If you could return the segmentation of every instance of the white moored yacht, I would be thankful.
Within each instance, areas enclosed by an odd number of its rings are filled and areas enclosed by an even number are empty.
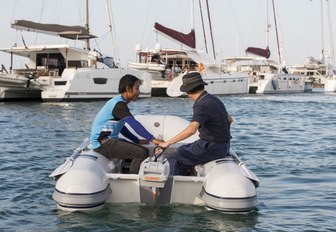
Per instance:
[[[182,83],[182,78],[185,73],[188,72],[196,71],[198,64],[203,64],[204,68],[202,72],[202,77],[208,84],[205,88],[213,94],[219,95],[236,94],[248,94],[248,75],[245,73],[234,73],[226,74],[221,71],[220,65],[216,64],[213,60],[209,60],[208,56],[195,50],[179,49],[163,49],[159,48],[154,50],[138,50],[137,53],[139,57],[138,62],[129,62],[128,66],[129,68],[146,70],[148,72],[152,74],[152,95],[175,97],[179,97],[185,94],[179,91],[179,87]],[[161,69],[163,65],[165,68]]]
[[[222,60],[223,68],[224,72],[233,74],[238,72],[239,73],[245,73],[249,75],[249,92],[252,93],[262,94],[273,93],[297,93],[305,91],[305,75],[289,73],[283,66],[276,62],[272,60],[262,57],[247,57],[239,57],[227,58]]]
[[[142,83],[140,89],[141,93],[140,97],[147,97],[151,96],[151,78],[150,74],[139,71],[113,67],[113,59],[109,57],[94,57],[89,50],[75,48],[68,45],[35,45],[28,48],[22,47],[14,47],[0,50],[2,51],[29,58],[27,68],[28,69],[12,70],[10,74],[0,74],[0,85],[2,88],[6,87],[4,95],[1,95],[2,100],[18,99],[25,96],[29,98],[35,97],[47,101],[78,100],[107,99],[118,95],[118,84],[121,77],[126,74],[131,74],[141,79]],[[34,77],[30,80],[26,77],[28,74]],[[7,84],[3,83],[6,77]]]
[[[47,101],[80,100],[106,99],[118,95],[118,84],[121,77],[126,74],[131,74],[139,78],[143,84],[140,87],[140,97],[147,97],[151,96],[151,75],[142,71],[122,68],[114,63],[114,58],[107,56],[103,56],[100,52],[90,48],[90,40],[96,36],[90,34],[88,24],[88,1],[86,0],[86,5],[85,9],[86,19],[85,27],[81,26],[69,26],[54,24],[37,23],[24,20],[15,20],[11,23],[11,27],[16,29],[47,34],[73,40],[85,40],[85,48],[79,48],[61,44],[53,45],[26,45],[23,40],[24,46],[12,46],[14,47],[0,49],[0,51],[10,53],[11,67],[8,71],[3,65],[0,73],[0,100],[12,100],[10,99],[22,100],[30,98],[38,98]],[[25,69],[13,69],[13,65],[14,56],[25,57],[29,59]]]
[[[166,27],[158,23],[155,23],[154,28],[158,33],[162,34],[187,46],[192,49],[183,49],[183,52],[190,60],[189,64],[195,65],[186,70],[183,69],[181,73],[169,82],[167,88],[167,95],[171,97],[179,97],[185,95],[179,89],[182,83],[182,79],[183,75],[187,72],[194,71],[199,71],[201,74],[204,81],[209,84],[204,88],[213,94],[217,95],[248,94],[248,74],[242,72],[230,73],[226,73],[222,72],[220,62],[217,62],[216,59],[210,58],[209,55],[203,52],[196,50],[195,39],[195,32],[193,28],[189,34],[185,34]],[[198,66],[202,66],[202,70],[197,70],[196,64]]]

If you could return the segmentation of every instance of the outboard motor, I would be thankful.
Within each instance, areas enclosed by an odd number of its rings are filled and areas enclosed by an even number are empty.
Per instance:
[[[32,73],[28,73],[30,74],[26,74],[25,76],[27,79],[26,86],[26,90],[29,91],[31,86],[31,80],[35,80],[34,74]]]
[[[151,157],[149,157],[143,161],[140,167],[139,173],[140,185],[142,187],[146,187],[151,190],[151,191],[153,195],[153,199],[154,201],[159,194],[160,190],[164,187],[169,175],[170,168],[169,163],[166,158],[162,157],[161,154],[155,155]]]

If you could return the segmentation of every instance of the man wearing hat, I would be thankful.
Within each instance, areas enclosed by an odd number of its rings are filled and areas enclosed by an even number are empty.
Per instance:
[[[224,105],[218,98],[205,91],[204,88],[207,83],[203,81],[201,74],[198,72],[191,72],[184,75],[182,79],[183,83],[179,90],[186,93],[194,102],[193,109],[193,116],[191,122],[188,127],[168,141],[159,143],[159,146],[166,148],[193,135],[198,131],[200,139],[192,143],[180,146],[175,152],[167,155],[166,158],[168,159],[170,166],[170,175],[185,175],[189,169],[196,165],[205,163],[222,158],[227,156],[230,148],[230,141],[231,137],[230,132],[230,125],[233,120],[228,114]]]

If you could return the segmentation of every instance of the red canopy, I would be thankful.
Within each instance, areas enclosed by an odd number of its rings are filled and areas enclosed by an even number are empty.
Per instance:
[[[269,51],[269,47],[268,47],[265,49],[254,47],[249,47],[244,51],[247,53],[251,53],[255,55],[261,56],[267,58],[269,58],[271,54],[270,49]]]
[[[190,47],[194,49],[196,48],[196,44],[195,31],[192,29],[190,33],[186,34],[182,33],[172,29],[165,27],[162,25],[158,23],[155,23],[154,28],[156,30],[161,33],[162,33],[170,38],[171,38]]]

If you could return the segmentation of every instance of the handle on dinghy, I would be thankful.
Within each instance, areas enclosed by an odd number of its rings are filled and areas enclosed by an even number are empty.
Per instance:
[[[164,152],[165,150],[166,149],[160,146],[156,146],[154,149],[154,158],[155,156],[154,162],[157,162],[157,160]],[[158,152],[159,148],[161,150],[162,151]]]
[[[250,179],[255,185],[257,188],[260,184],[260,181],[256,175],[246,167],[246,165],[239,159],[237,155],[234,151],[230,150],[229,154],[230,154],[233,159],[237,162],[239,167],[240,167],[241,173],[246,177]]]
[[[90,139],[88,138],[86,138],[79,147],[76,148],[73,153],[70,157],[66,158],[66,161],[52,172],[49,177],[55,177],[63,174],[67,172],[72,166],[74,162],[74,161],[79,155],[90,143]]]

